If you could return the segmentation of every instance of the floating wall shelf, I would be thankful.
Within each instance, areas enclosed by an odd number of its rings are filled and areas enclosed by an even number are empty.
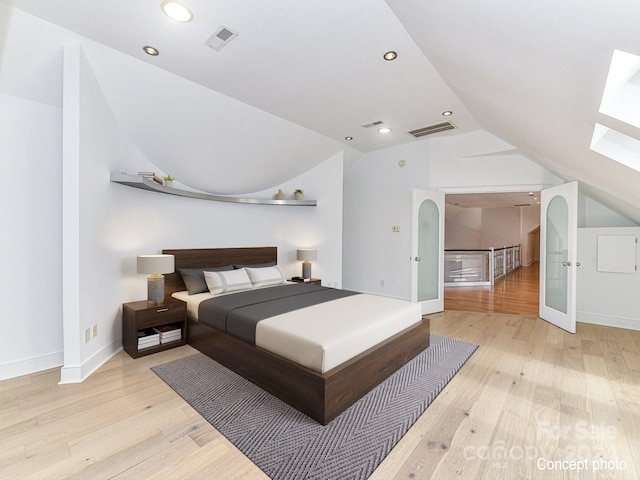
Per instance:
[[[136,188],[167,194],[221,202],[264,205],[303,206],[317,206],[317,200],[283,200],[265,199],[243,198],[189,191],[161,185],[150,179],[141,175],[115,174],[112,173],[109,181]]]

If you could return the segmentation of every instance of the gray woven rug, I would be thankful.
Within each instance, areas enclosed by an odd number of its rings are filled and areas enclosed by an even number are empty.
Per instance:
[[[431,334],[431,346],[327,425],[323,426],[202,354],[198,354],[155,367],[151,369],[169,385],[220,432],[272,479],[313,479],[324,480],[367,479],[375,469],[473,353],[477,345]]]

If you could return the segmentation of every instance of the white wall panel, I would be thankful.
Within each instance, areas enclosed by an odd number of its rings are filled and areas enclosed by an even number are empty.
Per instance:
[[[578,260],[581,264],[577,271],[577,320],[581,322],[594,323],[640,330],[640,274],[636,273],[598,272],[598,239],[604,236],[623,236],[636,237],[640,236],[640,227],[622,227],[618,228],[578,228]],[[634,243],[634,254],[637,259],[640,252],[640,247]]]
[[[0,336],[0,380],[61,365],[63,347],[62,328],[61,235],[61,108],[0,92],[0,167],[3,173],[3,185],[0,189],[0,221],[1,225],[0,246],[6,275],[0,276],[0,298],[4,309],[0,319],[0,329],[5,333]]]

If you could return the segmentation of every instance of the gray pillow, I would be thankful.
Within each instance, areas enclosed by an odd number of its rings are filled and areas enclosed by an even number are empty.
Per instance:
[[[209,292],[204,276],[204,271],[226,271],[234,269],[233,265],[226,265],[226,266],[195,268],[179,268],[177,269],[183,280],[189,295],[205,292]]]

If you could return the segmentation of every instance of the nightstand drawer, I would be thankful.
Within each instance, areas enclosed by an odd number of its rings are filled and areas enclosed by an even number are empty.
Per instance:
[[[138,329],[142,329],[169,323],[183,321],[186,313],[186,309],[185,305],[166,305],[162,306],[154,307],[139,311],[138,310],[136,317]]]

